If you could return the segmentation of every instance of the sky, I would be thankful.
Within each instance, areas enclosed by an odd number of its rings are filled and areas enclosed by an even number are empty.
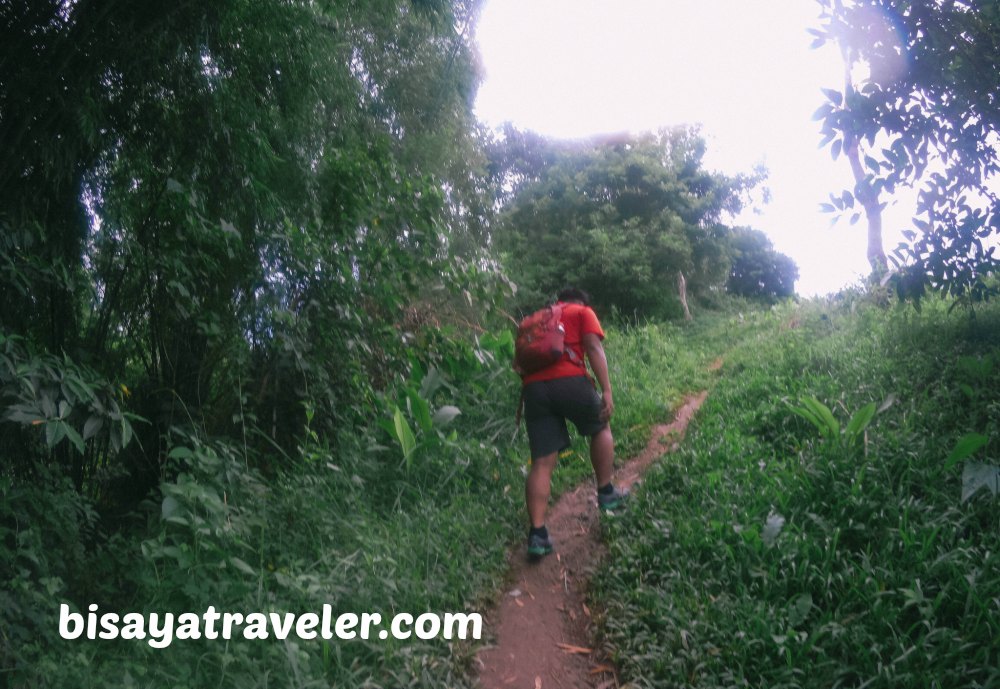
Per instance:
[[[843,64],[838,50],[830,45],[813,50],[807,29],[819,27],[819,4],[813,0],[487,0],[475,32],[485,73],[474,110],[481,121],[495,127],[508,120],[520,128],[557,138],[576,139],[604,133],[650,131],[666,126],[698,124],[707,141],[706,168],[729,174],[751,171],[757,163],[768,167],[771,202],[731,220],[764,231],[778,250],[792,257],[799,266],[798,294],[805,296],[822,295],[861,281],[868,270],[864,219],[852,226],[844,219],[831,227],[831,216],[818,208],[832,193],[854,186],[849,167],[843,156],[834,162],[828,147],[819,149],[819,124],[810,118],[825,99],[820,88],[843,88]],[[883,241],[888,254],[900,240],[900,231],[913,209],[913,199],[899,199],[885,211]]]

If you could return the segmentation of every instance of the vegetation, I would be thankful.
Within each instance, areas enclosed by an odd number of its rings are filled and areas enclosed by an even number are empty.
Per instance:
[[[546,143],[508,129],[505,140],[495,147],[492,158],[504,175],[502,181],[515,190],[494,233],[498,247],[513,259],[506,261],[510,276],[518,286],[517,304],[528,309],[546,299],[567,282],[592,292],[597,307],[629,317],[676,317],[682,314],[677,284],[683,273],[689,294],[695,299],[719,301],[734,261],[733,230],[721,222],[725,213],[737,213],[765,175],[763,171],[732,177],[709,173],[701,167],[706,144],[696,131],[681,128],[637,137],[619,137],[572,144]],[[781,294],[794,293],[794,265],[768,245],[757,250],[781,265]],[[741,294],[771,297],[770,288],[747,279],[740,282]],[[750,261],[748,246],[737,249]]]
[[[726,285],[727,292],[741,297],[774,300],[793,297],[795,293],[794,284],[798,277],[798,268],[790,258],[774,250],[772,243],[763,232],[747,228],[737,228],[731,240],[732,262]]]
[[[823,124],[824,140],[835,158],[842,152],[850,160],[856,182],[855,189],[831,196],[830,210],[851,211],[856,222],[861,211],[855,211],[855,199],[869,218],[869,259],[877,270],[887,267],[881,241],[881,200],[902,185],[919,188],[918,206],[907,239],[893,254],[898,295],[918,301],[928,288],[967,302],[981,301],[997,291],[988,276],[996,270],[997,260],[993,245],[998,232],[1000,203],[991,183],[998,170],[997,137],[1000,121],[996,107],[1000,10],[995,3],[915,2],[908,0],[819,0],[825,14],[821,26],[813,30],[819,43],[835,41],[845,58],[845,90],[828,90],[829,102],[816,111]],[[865,76],[856,82],[857,71]]]
[[[688,392],[715,385],[696,434],[643,491],[631,516],[608,527],[619,556],[601,578],[608,632],[624,669],[640,683],[730,683],[727,671],[766,685],[800,682],[805,667],[833,685],[962,674],[973,685],[995,684],[996,528],[989,491],[996,488],[997,315],[986,308],[970,322],[946,315],[936,299],[923,314],[880,311],[853,295],[800,311],[779,301],[794,294],[795,266],[756,231],[724,225],[762,181],[763,171],[728,178],[702,169],[705,141],[690,128],[567,145],[522,132],[483,133],[470,112],[479,74],[471,36],[480,0],[119,3],[102,0],[32,0],[0,7],[0,464],[0,685],[14,687],[469,686],[471,645],[434,640],[309,643],[185,641],[160,650],[143,643],[65,641],[58,635],[58,609],[153,613],[218,610],[302,613],[329,602],[337,611],[402,612],[482,610],[504,573],[508,545],[523,536],[524,440],[515,428],[510,312],[534,307],[569,280],[593,291],[608,337],[619,454],[631,455]],[[976,147],[996,131],[982,65],[992,37],[992,10],[947,5],[898,10],[913,59],[950,69],[861,85],[822,111],[835,150],[841,138],[892,139],[863,182],[882,191],[922,180],[927,227],[904,261],[901,295],[921,295],[924,283],[964,299],[988,296],[994,258],[981,245],[996,236],[993,208],[976,212],[960,191],[985,192],[996,152]],[[962,50],[916,45],[941,17],[964,27]],[[678,273],[700,306],[693,323],[676,324]],[[821,37],[840,41],[857,17],[837,4]],[[570,452],[557,490],[590,473],[580,445]],[[929,142],[941,148],[947,179],[929,171]],[[708,365],[721,355],[726,362],[720,383]]]
[[[612,554],[592,594],[605,608],[603,626],[626,678],[638,686],[897,686],[986,687],[998,682],[995,645],[1000,587],[996,507],[998,375],[999,312],[994,307],[974,320],[946,315],[947,303],[929,302],[920,316],[909,310],[884,311],[849,293],[835,299],[731,318],[717,325],[738,331],[756,326],[757,337],[740,337],[679,453],[667,457],[649,474],[630,514],[607,524]]]

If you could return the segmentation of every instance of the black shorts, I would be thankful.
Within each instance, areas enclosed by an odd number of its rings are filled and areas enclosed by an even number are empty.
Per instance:
[[[592,381],[587,376],[574,376],[530,383],[523,388],[524,402],[524,416],[529,439],[531,458],[535,459],[568,448],[571,444],[566,422],[567,418],[573,422],[580,434],[589,437],[604,429],[608,422],[600,420],[601,400]]]

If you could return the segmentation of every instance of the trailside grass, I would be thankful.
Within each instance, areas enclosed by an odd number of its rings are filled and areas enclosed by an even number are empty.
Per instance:
[[[607,328],[607,336],[604,342],[616,409],[611,424],[616,446],[616,465],[642,451],[648,441],[652,426],[670,421],[687,396],[710,388],[719,375],[718,366],[724,362],[729,351],[739,343],[757,339],[780,322],[787,307],[763,308],[744,304],[742,313],[735,302],[728,311],[699,311],[695,320],[688,322],[645,322]],[[573,445],[562,459],[553,481],[554,494],[558,494],[582,481],[593,479],[586,439],[575,438]]]
[[[486,612],[501,589],[510,550],[522,557],[527,525],[523,496],[529,449],[523,426],[515,431],[514,412],[519,380],[510,368],[511,340],[500,335],[471,343],[451,342],[436,356],[436,373],[415,370],[405,387],[385,391],[368,428],[345,429],[335,446],[309,432],[288,468],[267,476],[249,466],[237,443],[180,435],[171,439],[170,476],[121,532],[99,538],[93,511],[67,484],[61,492],[10,491],[1,511],[34,528],[20,528],[11,597],[0,591],[0,604],[41,611],[36,619],[25,612],[3,630],[0,647],[15,669],[0,682],[11,687],[123,689],[135,687],[250,688],[475,686],[474,642],[442,639],[264,640],[178,640],[159,650],[140,640],[61,640],[56,617],[62,602],[85,614],[93,602],[103,614],[221,611],[303,614],[330,604],[335,613],[381,613],[386,621],[395,613]],[[686,393],[707,387],[716,376],[707,368],[736,338],[749,337],[779,316],[770,313],[746,318],[705,312],[694,324],[649,324],[609,329],[606,343],[617,407],[612,424],[622,459],[644,446],[651,425],[666,421]],[[554,495],[592,476],[585,440],[578,440],[557,471]],[[454,404],[462,412],[440,428],[423,410]],[[62,547],[62,539],[75,542],[77,532],[95,533],[86,552]]]
[[[649,473],[626,515],[605,522],[612,555],[593,581],[592,597],[603,610],[600,625],[625,680],[638,687],[982,687],[1000,686],[1000,510],[987,484],[963,502],[963,477],[994,476],[1000,427],[1000,307],[982,309],[974,316],[931,300],[919,314],[909,307],[879,309],[849,294],[748,317],[767,320],[753,336],[734,339],[716,385],[690,428],[680,451],[664,457]],[[805,406],[812,399],[830,410],[833,422],[815,425],[792,408]],[[974,451],[973,434],[989,440]]]

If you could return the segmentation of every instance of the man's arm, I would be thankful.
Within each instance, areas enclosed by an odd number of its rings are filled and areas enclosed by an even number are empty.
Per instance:
[[[614,410],[612,391],[606,357],[600,337],[593,333],[585,333],[582,338],[582,343],[588,360],[602,390],[602,402],[601,419],[605,421],[610,419]]]

